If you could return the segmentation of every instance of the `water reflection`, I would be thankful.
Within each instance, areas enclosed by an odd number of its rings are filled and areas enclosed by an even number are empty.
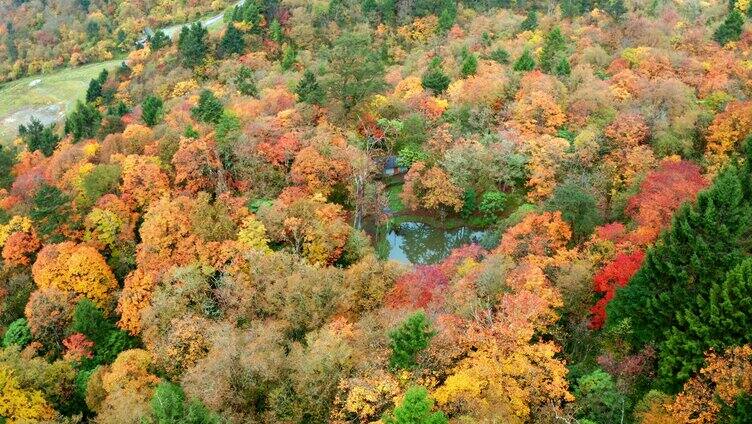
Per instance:
[[[405,222],[391,227],[386,235],[385,241],[388,246],[388,258],[405,263],[420,264],[431,264],[436,263],[447,257],[452,250],[465,244],[478,243],[484,232],[465,227],[450,230],[433,227],[427,224],[419,222]]]

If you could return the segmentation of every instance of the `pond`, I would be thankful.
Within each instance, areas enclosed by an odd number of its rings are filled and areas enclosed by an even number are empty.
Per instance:
[[[382,242],[382,250],[385,254],[388,248],[388,259],[404,263],[417,264],[431,264],[439,262],[448,256],[453,249],[472,243],[478,243],[485,232],[467,227],[461,227],[453,229],[445,229],[434,227],[422,222],[403,222],[391,226]]]

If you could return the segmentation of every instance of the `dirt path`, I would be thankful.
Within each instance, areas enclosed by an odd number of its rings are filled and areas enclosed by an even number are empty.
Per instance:
[[[165,34],[172,39],[177,35],[182,27],[188,25],[195,23],[195,21],[193,22],[173,25],[162,29]],[[213,16],[199,20],[204,27],[208,27],[224,19],[225,11]],[[241,0],[232,7],[238,6],[243,4],[245,0]]]

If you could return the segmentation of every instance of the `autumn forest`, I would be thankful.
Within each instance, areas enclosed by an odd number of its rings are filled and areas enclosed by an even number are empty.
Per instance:
[[[0,81],[36,84],[87,64],[105,63],[54,119],[34,117],[36,109],[0,91],[0,100],[28,113],[10,139],[0,141],[0,423],[199,424],[290,423],[468,424],[472,423],[613,424],[752,424],[752,4],[747,0],[230,0],[0,0]]]

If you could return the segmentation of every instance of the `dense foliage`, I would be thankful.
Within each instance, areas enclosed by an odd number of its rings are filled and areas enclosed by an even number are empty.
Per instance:
[[[80,93],[62,122],[24,121],[15,142],[0,146],[0,415],[5,422],[198,423],[743,423],[752,410],[752,45],[749,1],[676,2],[668,0],[577,2],[298,0],[191,3],[0,0],[0,15],[8,21],[0,30],[0,70],[5,79],[122,55],[122,63],[99,74]],[[436,235],[472,243],[427,252]],[[207,29],[198,18],[226,7],[226,13]],[[144,29],[191,21],[173,32],[143,33]],[[388,260],[395,246],[416,264]],[[419,229],[401,235],[402,224]]]

